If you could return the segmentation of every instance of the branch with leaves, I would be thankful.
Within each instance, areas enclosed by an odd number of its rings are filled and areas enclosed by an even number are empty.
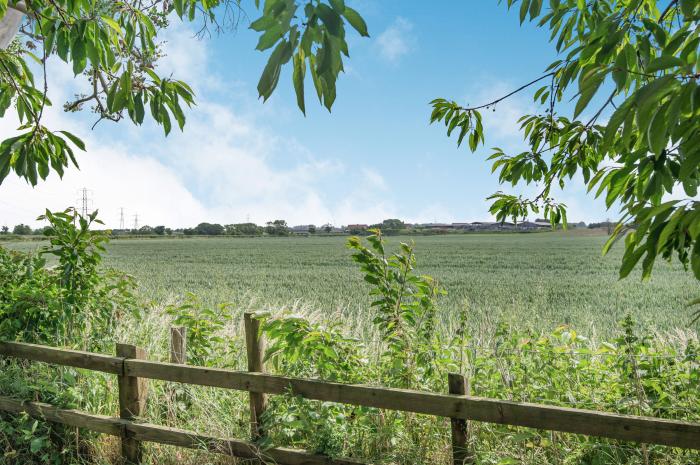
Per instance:
[[[566,207],[554,200],[550,194],[554,187],[563,189],[577,175],[597,197],[604,196],[607,207],[620,206],[622,219],[603,252],[623,236],[626,248],[619,276],[626,277],[641,260],[644,278],[650,276],[657,256],[669,260],[675,256],[700,279],[700,203],[696,201],[700,176],[700,49],[700,0],[659,1],[655,0],[554,0],[545,7],[543,0],[507,0],[508,8],[519,7],[520,21],[535,21],[539,27],[549,29],[552,41],[562,58],[550,64],[542,76],[487,104],[468,107],[445,99],[433,100],[431,122],[444,121],[448,135],[458,130],[458,144],[468,138],[471,151],[476,151],[485,138],[480,110],[488,109],[548,78],[550,82],[534,91],[533,101],[543,109],[537,114],[524,116],[519,120],[528,150],[513,156],[496,147],[490,157],[502,183],[538,185],[542,193],[531,199],[500,192],[489,198],[495,201],[490,210],[501,220],[510,217],[517,219],[544,208],[544,215],[555,225],[561,222],[566,227]],[[567,100],[575,101],[572,112],[560,111],[561,103]],[[684,200],[668,200],[680,192],[688,197]]]
[[[157,63],[163,55],[161,36],[173,20],[201,23],[198,35],[235,28],[245,14],[240,0],[126,0],[117,2],[102,0],[30,0],[23,2],[0,0],[0,22],[10,9],[24,13],[24,21],[11,45],[0,51],[0,118],[13,106],[20,122],[19,135],[0,143],[0,184],[11,171],[34,185],[54,170],[60,177],[70,165],[78,166],[71,144],[84,151],[84,144],[75,136],[65,131],[51,131],[42,124],[44,106],[50,105],[46,80],[48,59],[54,56],[71,65],[75,76],[84,75],[88,89],[63,105],[65,111],[74,112],[88,108],[97,115],[96,123],[105,120],[117,122],[127,118],[139,126],[149,115],[168,135],[175,123],[182,131],[186,120],[183,108],[194,105],[194,92],[187,83],[158,73]],[[258,85],[259,94],[266,101],[277,87],[282,67],[293,59],[293,83],[300,109],[305,112],[304,77],[308,66],[320,102],[330,110],[335,99],[335,83],[343,67],[342,55],[349,56],[345,35],[345,23],[349,24],[363,36],[368,36],[367,27],[359,13],[346,5],[343,0],[309,0],[303,3],[295,0],[254,0],[254,6],[262,15],[249,26],[260,34],[257,50],[273,49]],[[43,82],[36,82],[32,70],[38,67],[43,71]]]

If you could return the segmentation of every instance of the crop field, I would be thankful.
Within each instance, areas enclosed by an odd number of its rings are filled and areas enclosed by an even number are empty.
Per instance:
[[[628,312],[639,322],[659,330],[688,327],[690,313],[684,304],[700,294],[697,282],[677,264],[658,261],[652,279],[642,282],[637,273],[624,280],[616,280],[622,247],[618,247],[607,257],[600,256],[605,236],[588,234],[566,233],[455,235],[387,238],[391,246],[401,241],[415,241],[419,272],[435,276],[448,293],[438,303],[446,316],[466,307],[473,323],[493,325],[502,320],[521,328],[548,331],[561,324],[570,324],[586,335],[605,337]],[[131,274],[137,278],[141,294],[158,305],[177,302],[187,292],[193,292],[208,303],[232,302],[235,306],[256,309],[301,307],[324,313],[339,311],[349,319],[365,313],[371,301],[361,275],[345,246],[346,237],[241,238],[115,239],[108,247],[106,264]],[[38,243],[9,243],[8,247],[26,249],[38,247]]]

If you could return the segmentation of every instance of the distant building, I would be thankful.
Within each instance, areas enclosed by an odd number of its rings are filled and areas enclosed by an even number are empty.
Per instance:
[[[550,229],[551,225],[549,222],[535,221],[534,222],[530,221],[525,221],[518,223],[517,228],[523,230],[531,230]]]
[[[475,222],[471,222],[471,229],[477,231],[498,230],[498,227],[499,223],[495,222],[484,222],[479,221]]]
[[[472,222],[469,229],[475,231],[492,231],[511,230],[516,229],[516,224],[509,222]]]
[[[444,223],[424,223],[416,226],[425,229],[453,229],[453,228],[452,224]]]
[[[297,233],[309,233],[310,231],[315,229],[315,225],[298,225],[292,227],[292,232]]]

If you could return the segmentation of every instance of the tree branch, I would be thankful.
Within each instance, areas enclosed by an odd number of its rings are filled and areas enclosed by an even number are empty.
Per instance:
[[[486,104],[481,105],[473,107],[459,107],[460,110],[465,111],[471,111],[489,107],[494,105],[529,87],[534,84],[542,80],[552,76],[557,73],[553,71],[542,76],[528,83],[523,85],[517,89],[507,94],[506,95]]]

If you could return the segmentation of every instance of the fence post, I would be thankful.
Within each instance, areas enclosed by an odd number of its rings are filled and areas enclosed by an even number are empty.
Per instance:
[[[146,398],[147,380],[140,378],[124,375],[118,376],[119,401],[120,418],[128,420],[133,420],[137,417],[142,416],[145,410]],[[126,433],[121,439],[121,447],[123,462],[129,465],[138,465],[142,464],[143,448],[141,442],[134,439]],[[116,356],[131,359],[146,359],[147,355],[144,350],[133,345],[125,344],[116,344]]]
[[[253,313],[245,313],[244,318],[246,342],[248,371],[253,372],[263,372],[264,342],[260,334],[260,321],[256,319]],[[264,436],[262,425],[261,417],[266,408],[266,394],[252,391],[249,393],[250,399],[251,425],[251,433],[253,440],[257,440]]]
[[[452,453],[454,465],[470,465],[474,463],[474,458],[469,447],[471,428],[470,422],[463,419],[451,418]],[[448,388],[450,394],[463,395],[470,395],[470,387],[468,378],[460,374],[452,373],[448,373]]]
[[[186,364],[186,340],[187,330],[185,326],[170,327],[170,338],[171,342],[170,349],[170,362],[178,364]]]

